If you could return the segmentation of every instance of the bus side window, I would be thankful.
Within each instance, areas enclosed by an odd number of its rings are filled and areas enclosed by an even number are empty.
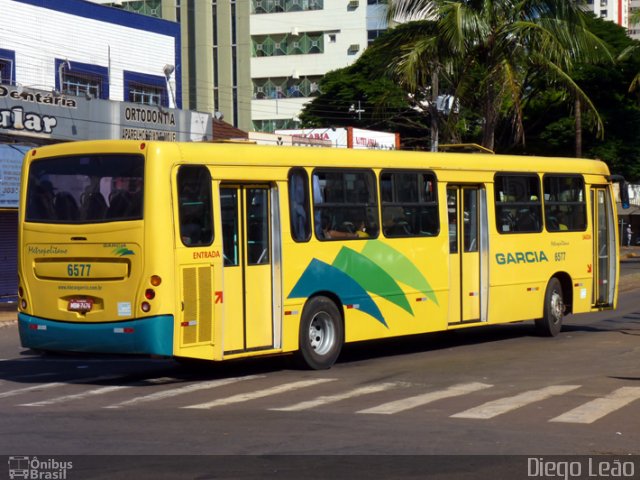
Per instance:
[[[440,228],[437,203],[436,180],[435,176],[432,172],[416,171],[406,170],[408,171],[383,171],[380,176],[380,187],[382,199],[382,231],[386,237],[409,237],[432,236],[438,235]]]
[[[210,245],[213,241],[213,221],[212,210],[211,179],[208,169],[202,166],[182,166],[178,172],[178,208],[181,242],[187,246],[199,246]]]
[[[545,205],[545,222],[547,231],[584,231],[587,225],[586,216],[586,204],[584,186],[584,181],[582,176],[573,174],[549,174],[544,176],[543,182]]]
[[[289,176],[289,208],[291,228],[291,234],[294,240],[300,242],[309,241],[311,234],[311,218],[309,210],[309,196],[308,177],[306,171],[300,168],[295,168],[290,171]]]
[[[318,169],[312,174],[314,219],[316,237],[321,240],[334,240],[374,238],[378,236],[379,227],[375,175],[373,171],[361,169]]]
[[[540,192],[540,181],[538,176],[534,174],[508,173],[497,173],[495,177],[494,187],[495,193],[496,226],[499,233],[505,234],[516,233],[529,233],[540,232],[542,228],[541,197]]]

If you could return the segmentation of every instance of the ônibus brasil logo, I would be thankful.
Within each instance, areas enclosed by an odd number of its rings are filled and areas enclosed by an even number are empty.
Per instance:
[[[9,456],[8,462],[9,476],[10,479],[56,480],[63,480],[67,479],[67,471],[73,468],[72,461],[60,461],[52,458],[40,459],[36,456],[32,457],[26,456]]]

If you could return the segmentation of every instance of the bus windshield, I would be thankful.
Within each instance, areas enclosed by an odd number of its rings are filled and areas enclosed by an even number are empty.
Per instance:
[[[107,154],[60,157],[35,161],[31,164],[28,179],[26,209],[26,222],[79,224],[142,219],[144,172],[144,157],[140,155]]]

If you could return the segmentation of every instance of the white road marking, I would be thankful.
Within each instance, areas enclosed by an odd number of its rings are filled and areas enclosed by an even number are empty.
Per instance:
[[[440,390],[397,400],[373,407],[358,411],[357,413],[374,413],[382,415],[389,415],[425,405],[429,403],[447,398],[456,397],[488,388],[494,387],[485,383],[475,382],[469,383],[462,383]]]
[[[475,382],[454,385],[443,390],[435,391],[395,401],[390,402],[374,407],[358,411],[357,413],[374,414],[393,414],[428,404],[439,400],[467,394],[484,389],[493,387],[493,385]]]
[[[488,402],[478,406],[450,416],[453,418],[489,419],[535,402],[541,401],[556,395],[560,395],[576,389],[580,387],[579,385],[557,385],[543,388],[536,390],[527,391],[517,395],[503,398]]]
[[[113,376],[106,376],[83,378],[73,380],[65,382],[56,382],[36,385],[28,387],[12,390],[0,393],[0,398],[5,398],[25,393],[59,387],[66,385],[73,384],[89,383],[98,381],[111,380],[119,377],[117,376]]]
[[[298,381],[284,384],[262,390],[232,396],[216,400],[209,402],[182,407],[180,408],[197,409],[205,409],[249,401],[251,400],[279,394],[298,389],[321,384],[327,382],[333,381],[336,379],[318,378],[320,379]]]
[[[54,383],[40,384],[29,387],[18,389],[8,391],[0,393],[0,398],[5,398],[25,393],[53,388],[62,386],[67,384],[60,382],[56,382]]]
[[[109,393],[123,389],[132,388],[130,385],[118,385],[116,386],[108,386],[83,392],[76,394],[72,394],[53,398],[37,402],[21,404],[19,406],[39,407],[68,402],[69,401],[78,400]]]
[[[343,393],[329,396],[321,396],[315,399],[298,403],[290,406],[279,408],[272,408],[269,410],[280,411],[299,411],[308,409],[360,396],[388,390],[402,385],[398,383],[381,383],[378,384],[357,388]]]
[[[253,375],[244,377],[228,378],[215,380],[196,383],[183,386],[143,396],[137,397],[112,405],[103,408],[120,408],[126,406],[136,405],[136,404],[155,401],[173,397],[184,394],[202,390],[214,388],[250,379],[263,378],[265,375]]]
[[[623,407],[640,398],[640,387],[621,387],[604,397],[598,398],[588,402],[565,413],[550,420],[552,422],[589,424]]]

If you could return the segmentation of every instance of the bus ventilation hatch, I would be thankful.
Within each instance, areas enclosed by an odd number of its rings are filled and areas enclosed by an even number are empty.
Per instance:
[[[182,280],[184,307],[182,327],[182,345],[186,345],[207,342],[211,342],[212,338],[213,324],[213,301],[212,278],[213,270],[211,266],[199,266],[193,267],[183,268],[182,275]]]

